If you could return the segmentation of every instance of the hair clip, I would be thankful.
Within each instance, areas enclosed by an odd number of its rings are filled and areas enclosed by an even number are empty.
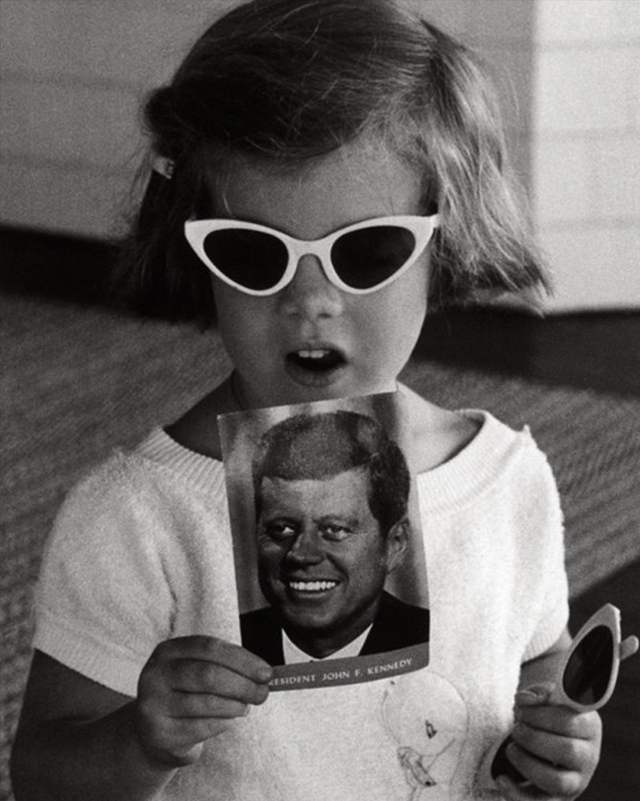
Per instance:
[[[171,180],[175,167],[175,162],[167,157],[155,156],[151,165],[152,170],[167,180]]]

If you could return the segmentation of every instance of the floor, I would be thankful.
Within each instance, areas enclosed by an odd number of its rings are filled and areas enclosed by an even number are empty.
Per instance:
[[[444,362],[488,369],[538,380],[553,385],[563,385],[640,398],[640,311],[584,313],[556,315],[542,319],[518,312],[478,309],[441,313],[428,317],[417,350]]]
[[[640,312],[563,315],[542,320],[506,312],[499,313],[476,310],[436,315],[427,321],[418,347],[432,359],[526,377],[551,384],[593,389],[601,392],[640,398]],[[588,790],[580,797],[581,801],[636,801],[640,796],[640,653],[621,665],[616,691],[611,701],[601,712],[604,733],[601,761]],[[591,589],[573,601],[570,626],[573,633],[603,604],[612,603],[622,611],[622,637],[633,633],[640,637],[640,561]]]
[[[640,656],[636,654],[628,662],[622,663],[616,692],[609,703],[601,712],[604,733],[601,762],[589,788],[580,801],[636,801],[640,796]],[[572,606],[572,631],[576,631],[596,609],[605,603],[612,603],[622,611],[622,637],[634,633],[640,637],[640,563],[636,563],[576,599]]]
[[[499,313],[477,310],[436,315],[427,321],[418,347],[431,357],[445,362],[483,368],[526,377],[555,385],[560,384],[640,398],[640,313],[622,313],[566,315],[540,320],[506,312]],[[602,710],[604,735],[601,761],[590,787],[581,797],[581,801],[635,801],[640,795],[640,654],[621,666],[616,692],[608,706]],[[634,633],[640,636],[640,563],[636,563],[578,597],[572,604],[571,629],[574,634],[596,609],[608,602],[618,606],[622,613],[623,636]]]
[[[562,315],[543,320],[508,311],[467,310],[432,315],[425,326],[416,352],[448,364],[457,364],[521,376],[550,384],[594,389],[600,392],[640,398],[640,312]],[[92,303],[100,302],[112,249],[102,244],[5,229],[0,231],[0,246],[4,260],[0,277],[0,290],[62,296],[67,300]],[[640,793],[640,655],[622,665],[616,694],[602,713],[605,733],[602,760],[589,790],[581,797],[583,801],[636,801]],[[575,600],[572,611],[573,632],[603,603],[612,602],[622,610],[623,634],[640,633],[640,562],[614,575]],[[92,265],[92,282],[87,281],[87,263]]]

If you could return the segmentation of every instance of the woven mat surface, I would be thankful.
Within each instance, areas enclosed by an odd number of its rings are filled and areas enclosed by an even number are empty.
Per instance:
[[[2,416],[0,459],[0,767],[0,799],[10,798],[7,761],[30,655],[32,589],[40,563],[42,547],[54,515],[66,491],[93,464],[117,446],[134,445],[152,426],[173,420],[230,369],[214,335],[202,335],[189,328],[121,317],[97,308],[85,308],[17,296],[0,297],[0,408]],[[528,424],[554,469],[563,500],[567,532],[567,564],[572,595],[577,595],[623,566],[640,558],[640,401],[540,384],[417,360],[408,366],[402,379],[413,388],[443,406],[486,408],[515,428]]]

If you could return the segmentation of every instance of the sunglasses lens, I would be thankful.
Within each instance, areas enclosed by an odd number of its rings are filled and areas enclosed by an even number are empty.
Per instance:
[[[576,648],[565,669],[563,677],[563,688],[566,695],[577,703],[588,705],[599,703],[608,690],[612,673],[614,661],[614,642],[611,630],[606,626],[597,626],[585,636]]]
[[[348,232],[336,240],[331,251],[331,259],[335,270],[341,280],[350,287],[356,289],[370,289],[384,282],[402,268],[414,252],[416,241],[412,232],[403,227],[388,225],[379,225]]]
[[[270,289],[280,281],[286,269],[288,261],[288,253],[284,244],[274,236],[263,232],[237,228],[229,228],[208,233],[204,241],[204,249],[207,256],[219,271],[236,283],[251,290],[262,291]]]

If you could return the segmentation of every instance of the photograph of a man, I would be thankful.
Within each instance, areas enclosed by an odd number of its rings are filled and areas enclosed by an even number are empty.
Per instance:
[[[384,590],[385,581],[404,559],[409,543],[408,502],[411,478],[402,450],[373,418],[352,411],[341,410],[319,414],[298,414],[275,425],[262,437],[253,462],[259,585],[271,606],[241,615],[242,644],[274,665],[388,652],[428,641],[429,610],[403,602]]]

